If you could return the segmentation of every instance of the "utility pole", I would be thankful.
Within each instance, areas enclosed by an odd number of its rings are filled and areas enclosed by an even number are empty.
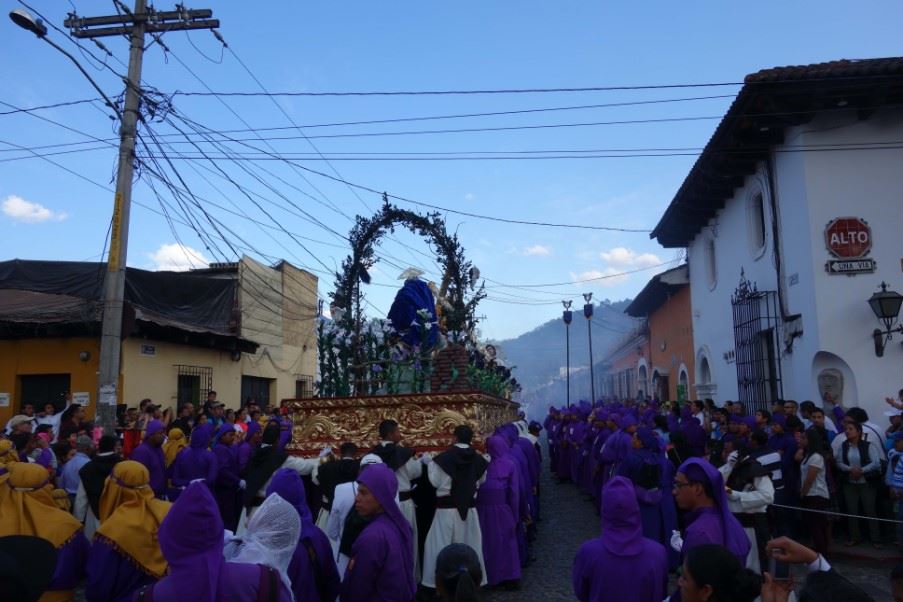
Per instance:
[[[130,10],[118,0],[113,0],[123,14],[84,18],[71,12],[64,23],[74,38],[92,38],[128,35],[130,40],[130,51],[123,112],[120,127],[120,147],[107,268],[104,284],[103,312],[101,337],[96,422],[109,433],[115,427],[116,409],[121,361],[122,325],[131,198],[137,131],[141,105],[141,75],[145,36],[174,31],[218,28],[219,21],[211,18],[212,10],[188,10],[179,4],[176,11],[159,12],[147,7],[147,0],[135,0],[134,10]]]

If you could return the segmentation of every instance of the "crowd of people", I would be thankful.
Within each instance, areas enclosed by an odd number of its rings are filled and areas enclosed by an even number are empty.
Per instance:
[[[844,546],[863,545],[862,523],[866,524],[870,545],[878,549],[890,542],[903,547],[903,397],[903,389],[896,400],[888,398],[887,426],[876,425],[862,408],[832,404],[830,414],[812,402],[785,401],[751,411],[741,402],[727,402],[719,408],[710,400],[673,403],[650,400],[609,400],[551,409],[545,421],[550,468],[560,482],[571,482],[596,503],[603,527],[603,536],[582,545],[573,567],[573,588],[579,600],[657,602],[667,597],[669,574],[680,574],[679,585],[670,595],[670,600],[784,600],[790,593],[781,562],[806,563],[811,571],[801,598],[812,600],[870,600],[867,595],[831,570],[826,558],[836,531],[845,530]],[[880,528],[879,516],[884,524],[895,524],[896,532]],[[811,549],[796,542],[804,536],[811,540]]]
[[[317,459],[289,455],[284,448],[291,438],[291,422],[276,409],[248,403],[239,411],[226,411],[213,391],[197,413],[192,403],[181,406],[177,417],[148,400],[121,414],[118,434],[106,434],[85,419],[84,408],[70,401],[58,416],[51,404],[39,415],[28,405],[9,422],[0,443],[0,600],[72,601],[80,588],[88,602],[175,601],[412,601],[416,599],[475,601],[483,587],[518,589],[522,568],[531,562],[539,511],[540,425],[519,420],[484,434],[486,455],[471,447],[475,433],[466,425],[455,427],[453,445],[440,453],[419,451],[405,445],[398,422],[384,419],[378,426],[380,443],[363,451],[353,442],[337,442],[337,448],[325,447]]]

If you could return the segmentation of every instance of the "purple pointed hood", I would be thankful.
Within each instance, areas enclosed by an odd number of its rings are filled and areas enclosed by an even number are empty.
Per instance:
[[[745,558],[749,552],[751,546],[748,538],[743,528],[730,511],[728,504],[723,476],[716,468],[707,461],[697,458],[690,458],[680,465],[678,471],[686,476],[689,481],[707,484],[713,497],[716,509],[721,516],[724,541],[721,543],[739,558]]]
[[[168,578],[173,581],[173,590],[180,593],[179,601],[216,602],[220,575],[225,563],[223,552],[223,540],[224,528],[218,507],[208,488],[201,483],[194,482],[187,487],[172,506],[159,527],[158,538],[162,552],[168,563],[170,572]]]
[[[502,435],[491,435],[486,442],[486,449],[492,459],[501,458],[507,458],[510,453],[510,447],[508,442]]]
[[[398,482],[394,471],[383,464],[372,464],[362,471],[358,478],[357,482],[367,487],[378,501],[382,507],[384,514],[398,530],[401,540],[401,550],[390,550],[390,553],[397,553],[402,555],[405,561],[404,566],[414,567],[413,554],[412,531],[409,523],[402,513],[396,500],[398,488]],[[406,576],[408,580],[408,590],[412,596],[417,592],[412,569]]]
[[[164,430],[164,426],[162,422],[156,419],[150,421],[147,425],[145,432],[145,439],[151,436],[160,431]]]
[[[208,448],[213,429],[211,425],[207,424],[197,425],[192,431],[189,444],[192,449],[201,449],[203,450]]]
[[[279,469],[273,475],[266,492],[267,497],[276,493],[294,507],[298,513],[301,520],[301,540],[309,539],[315,527],[312,514],[306,500],[306,492],[303,482],[298,473],[290,469]]]
[[[634,556],[641,553],[643,549],[642,523],[633,483],[625,477],[617,476],[608,482],[602,492],[602,544],[609,552],[618,556]]]

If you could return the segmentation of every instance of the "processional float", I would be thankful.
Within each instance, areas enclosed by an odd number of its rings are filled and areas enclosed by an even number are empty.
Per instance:
[[[496,427],[517,419],[517,405],[509,397],[519,388],[509,369],[496,360],[494,347],[477,342],[475,308],[485,296],[478,269],[466,260],[457,235],[447,233],[444,220],[436,213],[424,215],[392,206],[384,195],[383,207],[371,218],[358,217],[349,237],[352,252],[343,262],[331,295],[330,318],[319,317],[317,326],[319,371],[316,398],[282,400],[282,406],[292,420],[293,437],[286,450],[298,455],[315,456],[324,447],[351,441],[365,449],[378,443],[377,425],[386,418],[398,421],[407,444],[421,451],[438,451],[451,444],[453,428],[464,423],[472,427],[477,447]],[[411,267],[398,277],[403,283],[385,319],[365,319],[361,309],[364,299],[362,288],[371,282],[369,271],[377,261],[374,247],[399,225],[427,239],[444,274],[440,285],[423,280],[423,272]]]

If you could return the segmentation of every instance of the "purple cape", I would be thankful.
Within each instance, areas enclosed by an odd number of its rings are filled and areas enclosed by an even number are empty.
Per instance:
[[[326,602],[335,600],[339,593],[340,578],[332,554],[331,546],[327,537],[314,523],[311,512],[306,501],[306,494],[302,479],[295,471],[288,469],[281,469],[275,472],[266,491],[267,496],[276,493],[294,507],[298,513],[301,521],[301,528],[299,541],[288,569],[296,601]]]
[[[353,545],[352,556],[342,584],[340,600],[344,602],[369,602],[375,600],[395,600],[401,602],[413,602],[416,592],[413,558],[412,530],[395,500],[398,486],[394,472],[383,464],[368,466],[359,476],[358,483],[367,487],[384,509],[366,527]]]
[[[476,500],[476,507],[482,532],[483,555],[486,569],[486,577],[489,585],[496,585],[504,581],[521,579],[521,571],[517,532],[519,505],[519,471],[514,461],[510,458],[508,445],[503,436],[493,435],[486,441],[487,449],[492,459],[486,471],[486,482],[479,488]]]
[[[667,556],[664,546],[642,536],[639,509],[631,482],[623,477],[614,477],[607,484],[602,494],[602,512],[603,536],[582,544],[575,559],[572,574],[572,582],[577,599],[585,602],[659,602],[665,598],[668,576]]]
[[[215,602],[221,572],[225,563],[223,552],[223,524],[215,502],[208,488],[198,483],[188,485],[161,524],[158,533],[161,549],[169,565],[169,575],[159,582],[170,581],[182,600],[189,602]]]

